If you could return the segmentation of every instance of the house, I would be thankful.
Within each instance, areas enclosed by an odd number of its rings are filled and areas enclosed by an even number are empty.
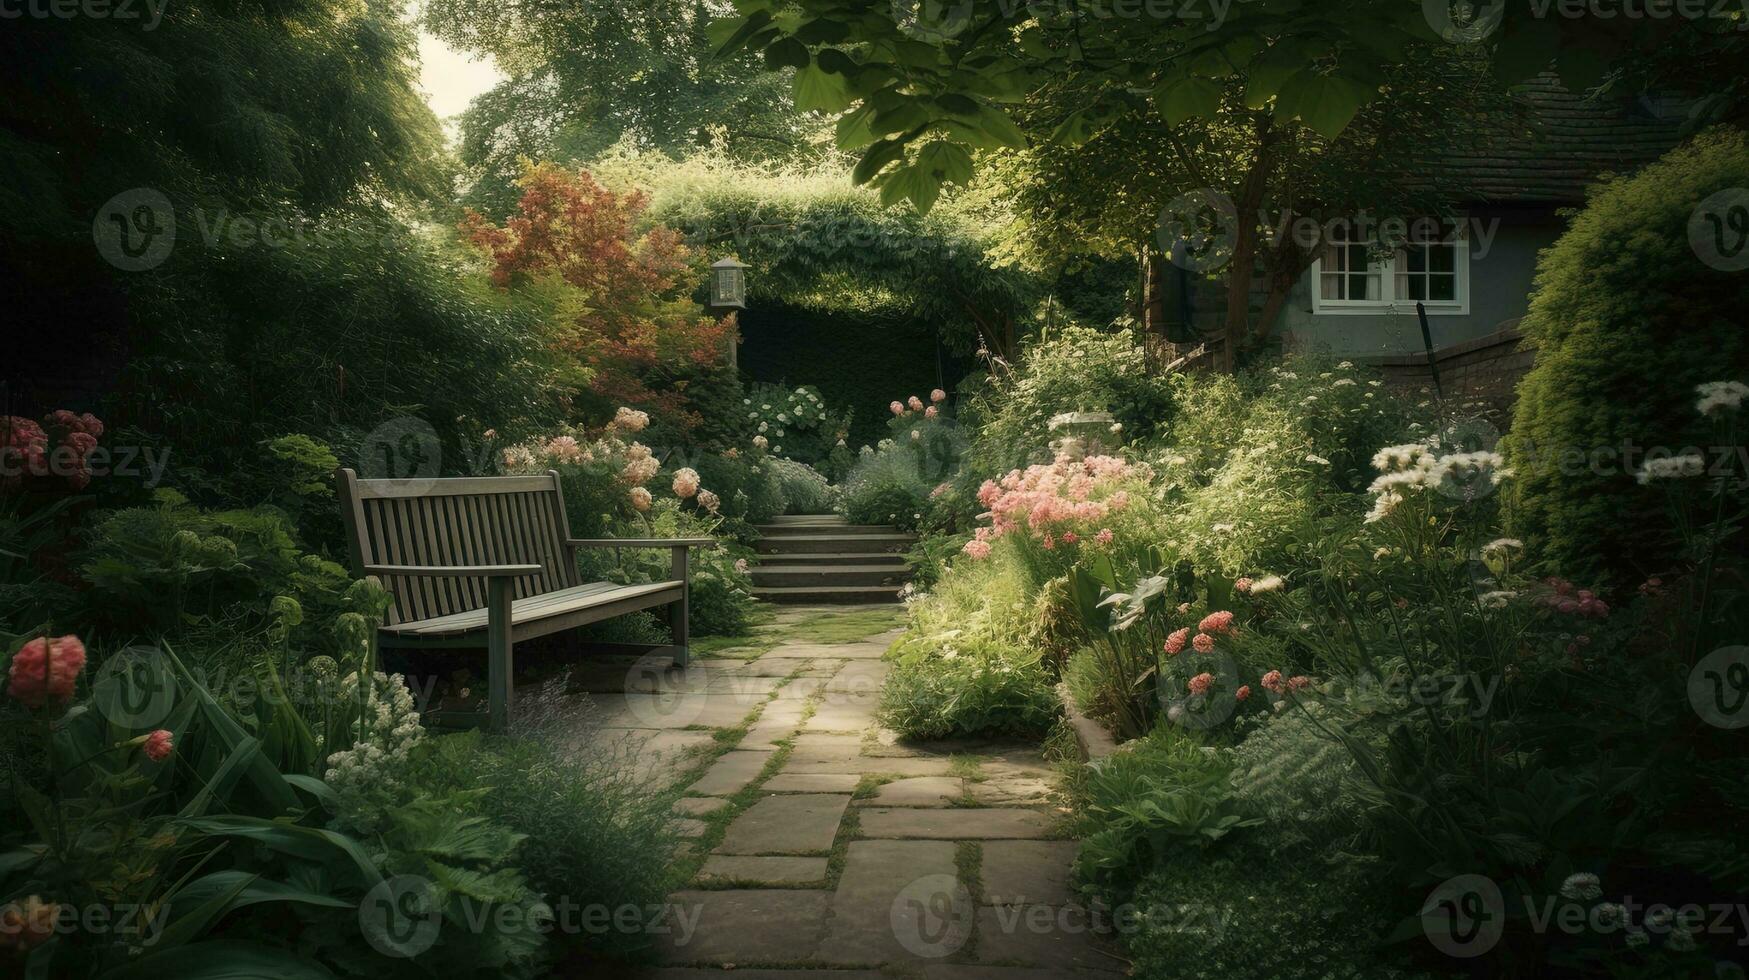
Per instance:
[[[1569,93],[1547,76],[1520,89],[1529,127],[1524,135],[1503,138],[1482,150],[1449,158],[1440,164],[1451,187],[1463,188],[1464,207],[1427,243],[1402,248],[1380,261],[1363,225],[1333,228],[1311,268],[1294,286],[1275,328],[1287,347],[1315,349],[1374,363],[1391,375],[1409,379],[1429,378],[1428,360],[1415,305],[1425,303],[1432,343],[1446,387],[1509,401],[1512,386],[1530,363],[1531,353],[1519,350],[1518,320],[1527,312],[1539,252],[1556,241],[1566,225],[1560,210],[1583,205],[1586,189],[1600,174],[1630,172],[1660,156],[1678,143],[1685,105],[1665,99],[1608,100]]]

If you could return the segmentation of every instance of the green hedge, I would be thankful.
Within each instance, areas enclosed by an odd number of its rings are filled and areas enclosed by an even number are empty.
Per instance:
[[[1749,308],[1749,272],[1719,270],[1700,260],[1690,243],[1690,223],[1702,201],[1724,189],[1749,187],[1749,146],[1740,132],[1716,131],[1704,134],[1632,177],[1602,184],[1562,238],[1542,256],[1531,306],[1521,328],[1537,350],[1535,367],[1522,381],[1508,449],[1517,468],[1515,532],[1545,553],[1568,575],[1603,575],[1629,582],[1671,567],[1678,559],[1660,487],[1641,487],[1620,451],[1624,445],[1671,450],[1708,445],[1709,424],[1694,411],[1696,384],[1749,376],[1749,335],[1745,334],[1744,311]]]

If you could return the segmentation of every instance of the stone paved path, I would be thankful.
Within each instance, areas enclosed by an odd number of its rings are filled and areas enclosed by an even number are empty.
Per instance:
[[[1127,965],[1092,928],[1070,885],[1075,845],[1059,838],[1060,813],[1048,800],[1054,773],[1035,745],[1013,744],[912,745],[900,742],[875,721],[880,687],[890,666],[880,659],[895,633],[836,645],[783,643],[752,660],[704,659],[684,674],[598,698],[609,713],[608,730],[672,761],[719,751],[707,767],[674,766],[690,775],[675,817],[695,848],[685,860],[698,867],[691,885],[671,896],[673,931],[658,939],[662,966],[633,975],[638,980],[1037,980],[1119,978]],[[791,623],[818,610],[785,610],[774,629]]]

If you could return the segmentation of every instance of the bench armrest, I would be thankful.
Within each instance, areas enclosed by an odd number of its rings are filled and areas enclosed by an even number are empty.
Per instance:
[[[509,578],[537,574],[543,572],[543,566],[535,564],[515,564],[514,565],[450,566],[366,565],[365,572],[371,575],[394,575],[424,577],[456,577]]]
[[[703,537],[697,538],[656,539],[646,538],[569,539],[565,542],[572,547],[620,548],[628,547],[647,548],[704,547],[714,547],[717,543],[715,538]]]

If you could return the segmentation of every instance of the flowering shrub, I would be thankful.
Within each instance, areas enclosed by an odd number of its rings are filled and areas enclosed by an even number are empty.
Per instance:
[[[356,709],[357,717],[344,731],[350,746],[328,755],[324,779],[334,793],[327,803],[339,827],[353,833],[369,834],[379,830],[390,809],[409,802],[413,794],[406,781],[412,754],[426,734],[403,675],[350,674],[339,682],[338,689]]]
[[[104,433],[103,423],[91,414],[58,410],[45,417],[40,425],[28,419],[12,416],[0,416],[0,489],[13,489],[24,485],[28,479],[33,486],[63,486],[77,490],[88,486],[92,478],[90,459]]]
[[[789,391],[770,383],[756,383],[750,387],[742,403],[749,429],[773,455],[781,456],[815,466],[825,463],[835,448],[843,447],[850,424],[850,412],[829,409],[817,388],[808,385]]]
[[[1076,461],[1062,456],[1054,462],[1012,471],[999,480],[986,481],[979,489],[978,501],[988,509],[989,525],[979,527],[964,551],[974,559],[988,556],[991,543],[1015,532],[1035,539],[1047,552],[1061,544],[1073,547],[1084,535],[1097,544],[1109,542],[1111,531],[1102,527],[1113,513],[1125,509],[1130,503],[1130,490],[1123,488],[1131,481],[1146,480],[1149,474],[1146,466],[1134,466],[1119,457],[1095,456]]]
[[[1038,659],[1020,650],[1008,650],[980,645],[963,645],[950,640],[937,647],[923,642],[900,650],[895,667],[883,685],[880,716],[883,723],[905,737],[929,739],[977,735],[1040,735],[1054,723],[1061,711]]]

